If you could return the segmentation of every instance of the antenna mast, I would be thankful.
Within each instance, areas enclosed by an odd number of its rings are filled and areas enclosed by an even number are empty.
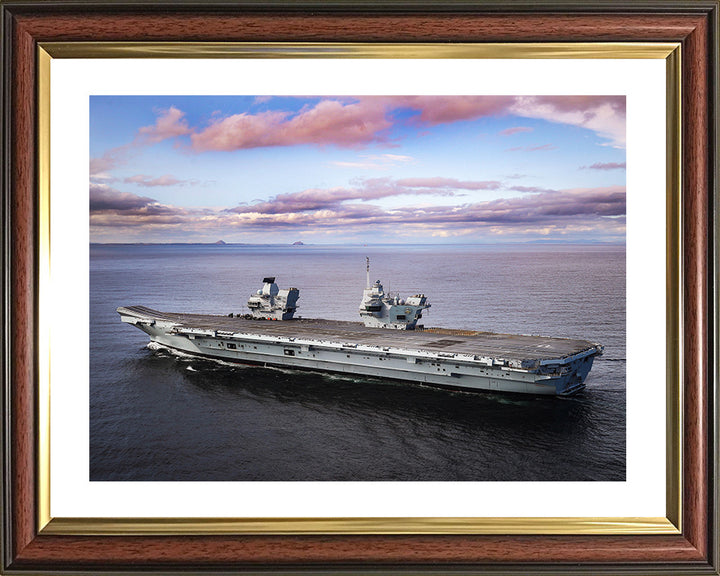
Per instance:
[[[366,265],[367,283],[367,287],[368,289],[371,287],[370,282],[370,273],[369,275],[370,268],[369,261],[369,257],[366,256]]]

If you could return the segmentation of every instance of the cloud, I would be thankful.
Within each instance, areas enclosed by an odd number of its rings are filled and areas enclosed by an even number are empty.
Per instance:
[[[436,178],[409,178],[397,180],[386,178],[359,180],[356,187],[323,189],[310,189],[298,192],[278,195],[267,200],[248,205],[243,205],[227,210],[239,214],[255,213],[260,214],[282,214],[329,210],[338,210],[340,206],[347,207],[344,203],[351,200],[368,201],[397,196],[412,195],[456,196],[456,190],[496,190],[501,187],[501,182],[489,181],[461,181],[456,179],[435,177]]]
[[[611,162],[606,163],[596,163],[589,166],[582,166],[579,168],[583,169],[604,170],[626,169],[626,162],[621,163]]]
[[[195,181],[187,180],[181,180],[177,179],[171,175],[164,175],[159,177],[153,178],[150,176],[140,174],[124,178],[122,182],[134,184],[144,187],[173,186],[191,184],[195,183]]]
[[[116,190],[107,186],[91,184],[89,189],[90,207],[90,221],[91,227],[127,227],[140,228],[158,224],[170,225],[179,224],[196,225],[201,212],[160,204],[154,199]]]
[[[91,177],[107,179],[109,176],[107,172],[117,167],[126,163],[132,155],[132,148],[129,144],[109,149],[100,157],[94,158],[90,158],[89,165],[89,172]]]
[[[572,125],[592,130],[613,146],[624,147],[625,141],[625,127],[626,105],[624,96],[562,96],[435,96],[393,97],[389,100],[397,106],[404,106],[419,111],[419,122],[430,125],[478,119],[482,117],[511,115]]]
[[[525,146],[512,147],[505,150],[507,152],[514,152],[518,151],[529,152],[546,151],[555,150],[558,148],[551,144],[543,144],[545,145]]]
[[[132,142],[124,145],[108,149],[102,156],[90,159],[89,171],[91,178],[96,178],[117,167],[127,164],[140,148],[160,142],[167,139],[189,134],[193,132],[184,117],[185,113],[172,106],[166,110],[161,110],[154,125],[139,128]]]
[[[369,204],[351,204],[347,200],[366,200],[371,197],[381,198],[392,194],[389,188],[384,194],[370,185],[367,190],[346,190],[340,189],[312,190],[278,196],[268,201],[249,206],[242,206],[226,211],[244,216],[247,222],[269,226],[274,223],[298,225],[343,227],[346,220],[364,219],[364,225],[387,224],[395,225],[416,224],[442,226],[472,223],[486,225],[529,223],[546,223],[551,220],[556,224],[578,217],[594,220],[607,217],[621,217],[625,215],[625,187],[616,187],[576,189],[560,191],[537,188],[525,188],[532,195],[456,205],[419,205],[412,203],[400,208],[385,209]]]
[[[507,114],[507,109],[515,102],[515,97],[509,96],[412,96],[410,97],[390,97],[388,101],[399,107],[403,107],[418,111],[419,115],[418,121],[423,124],[430,125],[435,125],[475,119],[488,116],[498,116]]]
[[[362,147],[372,144],[389,144],[388,130],[398,121],[394,113],[405,109],[413,113],[411,123],[429,126],[472,120],[484,117],[511,115],[573,125],[593,130],[615,146],[623,146],[625,139],[625,96],[396,96],[390,97],[364,96],[353,98],[328,97],[295,113],[279,110],[267,111],[254,114],[246,112],[213,119],[210,125],[202,129],[191,129],[185,123],[179,110],[171,108],[155,126],[140,129],[146,136],[191,134],[192,148],[195,152],[235,150],[276,146],[306,145],[350,147]],[[529,127],[517,126],[500,131],[504,135],[533,131]]]
[[[376,154],[374,155],[360,155],[358,161],[332,161],[330,164],[341,167],[359,168],[366,169],[383,169],[392,167],[400,164],[414,161],[413,157],[407,155],[391,154]]]
[[[553,150],[557,149],[557,147],[551,144],[543,144],[545,145],[531,146],[527,147],[527,151],[531,152],[536,151]]]
[[[193,149],[198,152],[211,151],[225,151],[275,146],[305,145],[334,145],[344,147],[357,147],[384,140],[383,133],[393,125],[387,117],[382,100],[370,98],[355,102],[348,102],[332,99],[325,99],[313,106],[305,108],[295,115],[281,111],[263,112],[255,115],[246,113],[237,114],[213,121],[211,125],[191,136]]]
[[[413,205],[392,209],[382,209],[374,205],[338,204],[309,212],[245,213],[237,214],[239,221],[246,230],[301,229],[312,231],[331,229],[339,233],[360,232],[379,229],[398,232],[402,230],[433,235],[461,229],[468,233],[505,234],[512,232],[540,234],[583,230],[587,232],[624,234],[625,220],[625,187],[547,191],[535,195],[473,203],[457,206],[419,206]]]
[[[412,97],[407,100],[407,106],[420,110],[420,121],[430,125],[476,119],[481,117],[514,115],[522,117],[539,119],[581,127],[594,131],[611,145],[617,147],[625,147],[625,128],[626,104],[624,96],[563,96],[428,96]]]
[[[378,169],[387,168],[391,165],[374,162],[352,161],[334,161],[329,163],[339,167],[353,168],[366,169]]]
[[[521,235],[533,237],[551,235],[557,236],[577,234],[587,237],[622,239],[625,232],[625,188],[621,186],[564,190],[540,190],[530,195],[453,205],[429,205],[410,202],[400,207],[384,208],[365,201],[372,196],[379,198],[391,193],[393,182],[385,182],[385,193],[377,180],[360,190],[311,190],[279,196],[259,204],[226,210],[210,209],[188,209],[159,204],[154,199],[120,192],[104,187],[91,188],[91,231],[95,238],[121,232],[131,237],[166,233],[181,234],[185,237],[201,234],[241,235],[250,240],[255,234],[266,235],[285,231],[339,235],[360,235],[371,231],[397,237],[408,236],[423,238],[467,235],[484,237]]]
[[[91,175],[91,181],[95,183],[103,184],[107,184],[118,181],[117,179],[109,173],[103,172],[98,172]]]
[[[535,193],[554,192],[555,190],[540,187],[526,186],[514,186],[509,188],[509,190],[521,192],[526,193]]]
[[[347,233],[382,227],[398,231],[400,227],[415,226],[437,233],[449,229],[475,227],[477,231],[495,227],[498,234],[507,226],[511,229],[532,226],[545,229],[561,230],[583,226],[590,230],[612,229],[616,231],[624,229],[625,203],[625,188],[620,186],[600,188],[586,188],[559,191],[528,187],[518,190],[532,193],[525,196],[499,199],[455,205],[430,205],[411,202],[399,207],[385,208],[372,204],[369,200],[404,194],[427,194],[422,189],[405,187],[387,179],[376,179],[364,182],[362,187],[350,189],[314,189],[279,195],[263,202],[222,210],[176,208],[157,203],[153,199],[105,189],[91,190],[93,225],[102,226],[122,225],[128,226],[184,224],[189,230],[224,227],[248,231],[282,229],[308,230],[327,229]]]
[[[193,131],[188,124],[183,111],[172,106],[166,110],[161,110],[161,114],[157,118],[155,124],[150,126],[141,127],[138,131],[136,139],[136,143],[147,144],[154,144],[175,137],[191,134]]]
[[[472,223],[487,225],[529,223],[546,225],[551,224],[556,225],[567,222],[574,218],[584,218],[590,220],[596,220],[607,217],[624,217],[626,210],[626,196],[624,187],[616,187],[576,189],[559,191],[550,190],[527,196],[499,199],[460,206],[436,206],[405,215],[412,220],[427,223],[433,222],[445,224]]]
[[[626,134],[626,101],[624,96],[520,96],[509,108],[509,112],[516,115],[532,118],[536,118],[558,123],[573,125],[594,131],[601,137],[608,140],[609,145],[620,148],[625,146]]]
[[[385,159],[389,161],[402,162],[407,162],[415,160],[413,157],[407,155],[391,154],[383,154],[377,158]]]
[[[535,129],[528,127],[519,126],[517,127],[513,127],[502,130],[498,133],[499,135],[506,136],[512,135],[518,133],[531,132]]]
[[[414,188],[454,189],[455,190],[496,190],[500,188],[502,184],[498,181],[462,181],[452,178],[433,177],[429,178],[408,178],[400,179],[396,181],[399,186]]]
[[[209,125],[190,127],[183,111],[173,106],[159,111],[155,124],[139,128],[132,143],[108,150],[101,157],[91,159],[90,174],[102,173],[127,162],[134,149],[183,136],[190,136],[192,151],[197,153],[211,151],[228,151],[266,147],[304,145],[360,148],[372,145],[391,145],[390,130],[395,124],[406,123],[428,126],[472,120],[484,117],[516,116],[572,125],[591,130],[607,141],[607,145],[623,148],[625,141],[625,96],[364,96],[360,97],[327,97],[296,112],[273,110],[253,114],[246,112],[225,116],[213,115]],[[381,168],[385,162],[405,162],[404,156],[387,154],[358,161],[337,161],[336,165],[355,168]],[[502,136],[532,131],[528,126],[514,126],[501,131]],[[549,144],[540,147],[512,148],[509,151],[551,149]],[[396,114],[401,111],[410,111],[410,119],[404,114]]]
[[[202,227],[202,221],[176,213],[169,209],[161,210],[149,209],[142,213],[133,214],[123,213],[118,214],[102,213],[92,214],[90,220],[91,236],[97,235],[99,229],[126,229],[132,229],[142,232],[163,228],[179,229],[184,233],[189,232],[194,228]]]
[[[91,184],[89,191],[90,213],[106,211],[124,211],[141,209],[155,202],[153,198],[143,197],[130,193],[120,192],[107,186],[96,184]]]

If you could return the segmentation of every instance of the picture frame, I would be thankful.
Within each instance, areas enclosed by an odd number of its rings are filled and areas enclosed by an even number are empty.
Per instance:
[[[3,257],[3,569],[6,573],[144,571],[216,573],[221,572],[325,572],[618,573],[637,572],[718,574],[717,401],[717,139],[718,1],[607,2],[589,7],[576,2],[500,3],[363,3],[56,1],[12,1],[2,2]],[[553,519],[454,523],[451,527],[441,519],[387,522],[344,519],[246,522],[244,528],[226,520],[148,519],[79,521],[50,519],[47,467],[42,456],[50,451],[40,287],[48,268],[47,210],[49,182],[49,111],[40,86],[47,83],[50,57],[192,57],[196,55],[237,56],[237,45],[283,46],[336,48],[334,57],[351,57],[381,46],[421,53],[423,44],[451,52],[463,44],[504,44],[529,57],[588,54],[592,44],[617,44],[616,56],[625,46],[637,57],[638,50],[666,45],[668,75],[677,79],[677,89],[668,90],[670,139],[668,147],[668,355],[667,516],[660,519]]]

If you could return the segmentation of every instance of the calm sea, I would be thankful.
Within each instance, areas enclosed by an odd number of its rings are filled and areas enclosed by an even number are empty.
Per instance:
[[[90,257],[90,480],[184,481],[257,480],[470,480],[474,481],[625,480],[626,445],[625,374],[625,247],[609,246],[528,245],[518,246],[383,246],[92,245]],[[248,295],[261,287],[263,276],[276,276],[279,286],[300,288],[299,316],[358,321],[357,310],[365,283],[365,256],[370,256],[372,280],[381,279],[387,291],[426,294],[433,306],[424,316],[425,326],[582,338],[605,344],[605,354],[596,360],[583,394],[564,399],[490,393],[465,393],[373,379],[220,364],[149,349],[147,335],[121,322],[115,310],[120,305],[143,305],[160,310],[218,314],[245,312]]]

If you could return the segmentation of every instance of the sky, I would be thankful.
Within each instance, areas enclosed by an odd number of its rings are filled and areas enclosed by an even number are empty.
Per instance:
[[[206,242],[290,244],[299,240],[306,244],[573,242],[625,242],[626,207],[625,96],[296,96],[90,96],[90,242]]]

